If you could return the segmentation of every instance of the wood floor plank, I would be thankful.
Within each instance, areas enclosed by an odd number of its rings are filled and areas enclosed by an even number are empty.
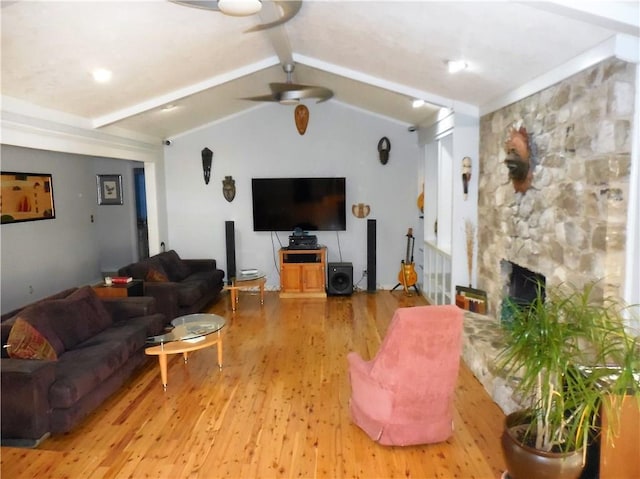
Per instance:
[[[152,358],[115,394],[71,433],[48,438],[35,450],[1,448],[0,453],[2,478],[190,478],[197,479],[346,478],[497,479],[504,468],[499,442],[503,415],[468,369],[462,363],[455,400],[455,436],[441,444],[406,447],[383,447],[370,440],[350,419],[348,409],[350,393],[346,356],[352,350],[369,360],[377,351],[396,307],[426,304],[420,295],[406,296],[403,291],[355,294],[351,296],[322,299],[280,299],[275,291],[266,293],[265,304],[260,306],[258,294],[242,291],[238,311],[232,312],[227,296],[209,310],[228,319],[223,331],[224,351],[223,370],[218,369],[215,347],[191,353],[186,365],[179,354],[168,359],[168,389],[163,391],[156,359]]]

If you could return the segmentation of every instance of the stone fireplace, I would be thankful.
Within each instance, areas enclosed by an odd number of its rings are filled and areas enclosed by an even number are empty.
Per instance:
[[[487,291],[489,314],[496,318],[500,315],[504,284],[503,259],[546,277],[547,286],[570,283],[578,287],[596,280],[603,294],[620,295],[624,277],[627,210],[631,155],[631,133],[634,99],[635,65],[616,59],[608,59],[549,88],[481,118],[478,223],[478,287]],[[528,130],[532,157],[533,176],[531,186],[525,193],[516,193],[509,179],[503,147],[509,128],[519,123]]]
[[[544,275],[532,271],[508,260],[501,260],[501,274],[503,281],[503,291],[501,308],[499,317],[502,322],[510,322],[512,318],[512,307],[522,308],[531,305],[538,295],[538,290],[540,289],[541,297],[545,298],[546,279]]]
[[[495,368],[496,353],[503,345],[499,325],[504,297],[515,294],[511,281],[514,273],[545,280],[546,289],[565,283],[578,287],[597,281],[596,292],[606,295],[621,296],[624,275],[627,211],[631,161],[631,140],[635,87],[635,65],[611,58],[524,99],[481,117],[480,140],[477,243],[478,247],[478,279],[476,287],[487,292],[487,316],[466,312],[463,355],[465,362],[505,413],[518,409],[518,400],[513,393],[514,378],[500,377]],[[515,191],[506,168],[504,145],[510,127],[524,126],[528,132],[533,172],[530,188],[523,193]]]

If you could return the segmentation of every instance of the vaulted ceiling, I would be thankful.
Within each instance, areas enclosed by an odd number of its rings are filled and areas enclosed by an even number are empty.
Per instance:
[[[3,110],[35,106],[81,118],[97,129],[112,125],[156,138],[168,138],[251,108],[288,108],[276,103],[255,103],[242,98],[269,93],[269,83],[286,81],[281,63],[295,62],[294,82],[322,86],[333,89],[335,100],[412,126],[427,120],[441,106],[484,111],[508,101],[509,96],[517,89],[571,62],[577,65],[588,52],[598,52],[608,43],[620,38],[637,43],[640,35],[640,11],[638,2],[575,2],[579,7],[568,7],[566,2],[304,1],[298,14],[284,25],[258,32],[244,33],[252,26],[278,18],[280,11],[274,3],[265,0],[261,13],[247,17],[235,17],[164,1],[70,1],[2,1],[2,82]],[[111,82],[96,84],[90,73],[98,67],[112,71]],[[464,60],[469,68],[457,74],[448,73],[446,60]],[[415,110],[410,104],[417,97],[431,104]],[[313,100],[304,100],[311,110],[324,107]]]

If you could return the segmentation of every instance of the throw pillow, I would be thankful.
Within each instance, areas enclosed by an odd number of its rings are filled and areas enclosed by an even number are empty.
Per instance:
[[[19,317],[16,320],[12,328],[7,342],[7,346],[9,357],[21,359],[52,360],[57,360],[57,353],[48,341],[29,323],[25,320]]]
[[[151,267],[147,273],[145,280],[151,282],[167,282],[168,278],[166,274],[152,267]]]

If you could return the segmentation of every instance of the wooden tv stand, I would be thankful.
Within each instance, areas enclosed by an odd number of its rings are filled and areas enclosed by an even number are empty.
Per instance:
[[[326,298],[326,287],[325,283],[326,271],[326,247],[320,247],[316,249],[294,249],[282,248],[279,252],[280,274],[280,298]]]

